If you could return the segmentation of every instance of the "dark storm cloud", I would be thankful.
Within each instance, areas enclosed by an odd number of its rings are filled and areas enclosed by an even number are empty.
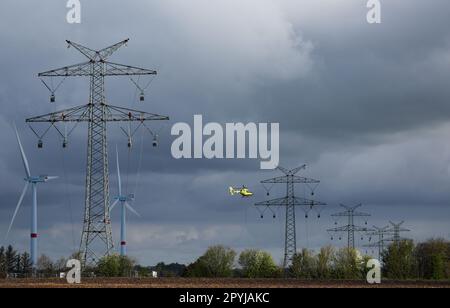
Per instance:
[[[297,0],[193,1],[82,1],[82,25],[68,25],[65,21],[65,1],[48,0],[36,2],[3,0],[0,12],[0,105],[2,109],[0,125],[1,184],[0,233],[6,228],[22,186],[23,172],[11,126],[12,121],[17,122],[34,172],[61,175],[61,180],[40,187],[41,250],[53,256],[68,255],[77,245],[83,208],[86,140],[86,127],[80,126],[71,137],[69,148],[63,154],[60,139],[54,132],[46,139],[44,150],[36,150],[36,139],[23,122],[24,118],[86,103],[88,96],[88,82],[80,79],[66,81],[57,95],[57,106],[48,105],[48,93],[36,77],[37,72],[84,61],[75,50],[65,48],[65,38],[98,49],[130,36],[130,45],[113,56],[115,62],[158,69],[159,74],[152,84],[144,105],[136,102],[136,92],[128,80],[108,79],[107,95],[109,103],[170,115],[172,121],[165,126],[153,125],[154,130],[160,130],[161,147],[153,149],[150,136],[144,134],[144,155],[139,169],[140,134],[134,141],[135,146],[128,159],[126,139],[118,128],[111,127],[109,135],[110,149],[111,195],[116,193],[114,149],[119,146],[123,176],[128,190],[136,193],[136,208],[142,215],[141,219],[130,217],[130,251],[147,265],[161,260],[189,262],[210,244],[223,243],[237,248],[254,247],[268,249],[281,259],[282,212],[276,220],[258,220],[259,214],[247,203],[228,197],[225,190],[230,185],[251,185],[256,192],[258,201],[265,198],[265,190],[257,184],[261,179],[279,175],[275,172],[259,171],[259,162],[246,160],[174,160],[170,154],[170,125],[179,121],[192,123],[194,114],[203,114],[205,122],[281,122],[281,164],[289,168],[307,162],[311,167],[303,174],[323,180],[316,197],[331,204],[321,221],[299,219],[299,245],[315,248],[328,243],[325,229],[334,223],[327,217],[339,202],[367,204],[365,210],[373,213],[373,223],[384,224],[390,219],[407,220],[415,238],[422,239],[432,236],[448,236],[449,194],[450,150],[445,141],[448,136],[450,60],[449,3],[445,1],[383,1],[383,25],[367,25],[365,1]],[[18,218],[12,242],[26,249],[29,195]],[[274,191],[273,197],[284,194],[282,186]],[[307,197],[309,192],[299,189],[298,193]],[[114,222],[119,213],[113,213]]]

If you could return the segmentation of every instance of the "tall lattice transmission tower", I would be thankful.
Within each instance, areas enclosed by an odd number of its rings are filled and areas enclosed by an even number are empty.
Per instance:
[[[387,239],[386,241],[393,242],[394,244],[398,244],[399,242],[405,240],[409,240],[406,238],[401,237],[401,233],[404,232],[410,232],[411,230],[402,227],[402,226],[404,223],[404,221],[403,221],[399,223],[395,223],[391,221],[390,222],[391,226],[389,230],[388,230],[392,235],[392,237]]]
[[[308,178],[302,177],[295,175],[301,170],[306,168],[306,164],[291,170],[280,167],[277,168],[286,175],[265,180],[260,183],[264,184],[287,184],[287,193],[286,197],[255,203],[255,205],[260,212],[263,219],[266,210],[270,210],[273,214],[275,219],[275,213],[272,209],[272,207],[284,207],[286,210],[285,237],[285,243],[284,260],[283,264],[286,269],[292,261],[293,257],[297,251],[296,234],[296,207],[299,206],[305,211],[307,217],[310,211],[326,204],[321,202],[295,196],[294,184],[318,184],[320,181]]]
[[[355,217],[370,217],[371,215],[367,213],[355,211],[363,205],[361,204],[352,207],[345,205],[341,204],[340,206],[345,209],[345,211],[330,215],[336,218],[347,217],[348,221],[347,225],[333,228],[326,231],[332,233],[347,233],[347,247],[353,249],[355,248],[355,232],[367,232],[372,230],[365,227],[355,225]],[[337,225],[337,220],[334,224]],[[340,236],[339,239],[343,239]],[[365,223],[367,226],[367,221]]]
[[[88,266],[95,265],[101,258],[110,254],[113,248],[113,243],[109,208],[110,202],[108,159],[107,126],[108,122],[126,122],[130,127],[133,122],[137,129],[143,126],[152,132],[146,125],[145,121],[155,121],[168,120],[168,117],[131,109],[113,106],[107,103],[105,92],[105,77],[114,76],[128,76],[137,87],[139,85],[131,76],[157,75],[156,71],[115,63],[108,60],[117,50],[128,43],[128,39],[100,50],[95,50],[67,40],[68,47],[73,47],[88,59],[85,62],[44,72],[38,75],[51,92],[50,102],[55,103],[55,92],[61,83],[54,87],[45,82],[43,78],[51,78],[53,86],[53,78],[59,77],[63,80],[69,77],[86,77],[90,79],[90,92],[88,104],[27,119],[26,121],[39,139],[38,147],[42,148],[43,144],[42,139],[51,127],[54,127],[63,138],[63,148],[67,147],[67,140],[68,136],[67,129],[58,128],[57,123],[62,122],[66,125],[71,122],[74,127],[79,123],[83,122],[87,123],[88,130],[87,158],[85,192],[85,210],[80,250],[83,265]],[[50,123],[44,135],[39,135],[36,129],[32,127],[30,123]],[[141,92],[140,101],[144,100],[143,92]]]
[[[369,231],[367,234],[370,238],[371,241],[374,236],[377,240],[376,242],[364,245],[363,247],[368,248],[377,249],[378,251],[378,260],[381,260],[382,254],[384,251],[386,246],[387,238],[386,240],[386,235],[390,235],[391,231],[389,230],[389,226],[381,227],[373,226],[373,231]]]

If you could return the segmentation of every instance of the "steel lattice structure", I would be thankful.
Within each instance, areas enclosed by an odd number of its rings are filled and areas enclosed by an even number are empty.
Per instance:
[[[286,197],[256,203],[255,206],[264,208],[263,213],[272,207],[286,207],[285,246],[284,260],[283,264],[285,268],[290,264],[297,250],[296,237],[296,207],[298,206],[307,207],[303,209],[307,212],[318,206],[327,205],[324,203],[303,198],[295,197],[294,184],[315,184],[320,183],[320,181],[303,177],[297,176],[296,175],[299,171],[306,168],[306,164],[297,168],[290,170],[280,167],[277,168],[286,175],[265,180],[260,183],[265,184],[287,184],[287,193]]]
[[[382,254],[385,250],[386,244],[387,239],[385,239],[385,236],[391,234],[391,231],[389,230],[389,226],[382,227],[382,228],[375,226],[373,226],[373,231],[369,231],[367,234],[368,236],[377,238],[377,242],[370,244],[365,245],[362,247],[369,248],[377,248],[378,252],[378,260],[382,261],[381,260]]]
[[[109,255],[114,247],[113,243],[109,209],[110,205],[107,129],[108,122],[136,122],[140,126],[146,126],[144,122],[158,120],[168,120],[168,117],[110,105],[106,102],[105,91],[105,76],[134,76],[157,75],[156,71],[109,62],[107,59],[120,48],[128,43],[128,39],[114,45],[97,51],[73,42],[67,41],[69,47],[73,47],[87,58],[86,62],[40,73],[38,77],[90,77],[90,95],[88,104],[40,116],[27,119],[26,123],[50,123],[50,127],[55,127],[61,133],[55,124],[59,122],[88,122],[88,134],[85,201],[85,210],[80,250],[83,265],[87,266],[94,265],[104,256]],[[52,92],[52,99],[54,102],[54,96]]]
[[[345,211],[330,215],[333,217],[348,217],[348,224],[344,226],[338,227],[332,229],[328,229],[327,232],[332,232],[337,233],[342,232],[346,232],[348,237],[347,246],[350,249],[355,249],[355,232],[368,232],[373,230],[363,227],[355,225],[354,217],[370,217],[371,215],[366,213],[355,211],[363,205],[361,204],[352,207],[341,204],[339,205],[345,209]]]
[[[403,221],[399,223],[395,223],[391,221],[390,220],[391,227],[388,231],[393,235],[392,237],[386,240],[387,241],[395,243],[393,244],[398,244],[399,242],[405,240],[409,240],[406,238],[402,238],[401,236],[401,232],[410,232],[411,230],[404,228],[400,227],[404,224],[404,221]]]

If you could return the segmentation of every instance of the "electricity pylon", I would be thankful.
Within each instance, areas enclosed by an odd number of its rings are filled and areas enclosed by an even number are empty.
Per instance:
[[[265,207],[265,209],[269,209],[274,206],[286,208],[285,242],[285,249],[283,265],[285,269],[292,261],[293,257],[297,251],[296,240],[296,223],[295,210],[297,206],[307,207],[303,209],[308,212],[317,206],[326,205],[325,203],[315,201],[303,198],[295,197],[294,184],[318,184],[320,181],[303,177],[297,176],[296,175],[299,171],[306,168],[306,164],[291,170],[280,167],[277,168],[286,175],[265,180],[260,183],[265,184],[276,184],[287,183],[287,193],[286,197],[256,203],[255,207]],[[262,211],[264,214],[265,210]]]
[[[158,120],[168,120],[168,117],[130,109],[109,105],[106,100],[105,93],[105,76],[134,76],[157,75],[156,71],[110,62],[106,60],[120,48],[128,43],[128,39],[101,50],[94,50],[71,41],[67,41],[69,47],[73,47],[87,58],[86,62],[52,70],[40,73],[38,77],[86,77],[90,78],[90,95],[88,104],[32,118],[26,120],[27,123],[50,123],[50,128],[54,126],[64,139],[63,147],[67,147],[66,134],[62,134],[55,123],[62,122],[70,122],[75,123],[86,122],[88,126],[87,162],[85,204],[85,210],[80,250],[83,266],[95,265],[103,257],[109,255],[113,247],[113,243],[110,216],[110,199],[107,136],[107,122],[114,122],[136,122],[139,127],[146,126],[144,122]],[[55,101],[54,91],[52,91],[51,103]],[[37,146],[42,147],[42,139]]]
[[[389,226],[382,227],[382,228],[375,226],[373,226],[373,231],[369,231],[367,234],[368,236],[377,238],[377,242],[365,245],[362,247],[369,248],[377,248],[378,250],[378,260],[381,260],[382,254],[386,246],[386,241],[385,237],[387,234],[391,234],[389,230]]]
[[[338,233],[343,232],[347,233],[348,240],[347,242],[347,246],[350,250],[355,248],[355,232],[367,232],[372,230],[365,227],[355,225],[354,218],[357,217],[369,217],[372,215],[362,212],[358,212],[355,210],[359,208],[363,205],[361,204],[352,207],[341,204],[340,206],[344,208],[346,211],[330,215],[333,217],[348,217],[348,224],[344,226],[338,227],[332,229],[328,229],[327,232],[331,232]],[[367,221],[366,224],[367,226]]]
[[[399,242],[405,240],[409,240],[406,238],[402,238],[401,236],[401,232],[410,232],[411,230],[404,228],[400,227],[404,224],[404,221],[403,221],[399,223],[395,223],[391,221],[390,220],[391,227],[388,231],[394,235],[390,238],[386,240],[395,243],[393,244],[398,244]]]

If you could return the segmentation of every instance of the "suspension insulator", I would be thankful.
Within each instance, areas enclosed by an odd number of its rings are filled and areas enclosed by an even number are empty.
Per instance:
[[[41,149],[43,148],[43,142],[44,141],[40,140],[38,142],[38,148]]]
[[[152,142],[153,147],[157,147],[158,145],[158,141],[156,137],[155,137]]]
[[[262,220],[264,217],[264,215],[259,216],[261,217]]]
[[[141,92],[140,97],[140,101],[143,102],[145,101],[145,96],[143,92]]]
[[[51,103],[55,103],[56,99],[55,95],[53,93],[50,97],[50,101]]]
[[[63,143],[62,147],[63,145],[63,148],[67,148],[68,144],[67,140],[64,140]]]
[[[273,219],[276,219],[276,215],[273,215]]]

